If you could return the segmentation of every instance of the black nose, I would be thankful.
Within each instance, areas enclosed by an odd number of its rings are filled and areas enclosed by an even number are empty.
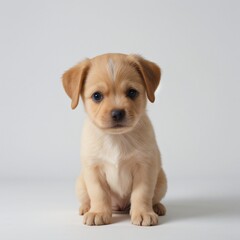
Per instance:
[[[111,115],[113,120],[117,122],[123,120],[123,119],[125,116],[125,111],[120,109],[114,109],[116,110],[112,110]]]

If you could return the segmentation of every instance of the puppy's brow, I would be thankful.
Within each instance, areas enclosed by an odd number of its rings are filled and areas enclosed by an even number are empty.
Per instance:
[[[86,90],[85,94],[87,97],[91,97],[93,93],[93,92],[98,91],[102,92],[102,93],[106,94],[108,93],[107,89],[108,91],[108,86],[103,82],[99,82],[99,83],[92,85],[89,86]]]
[[[115,81],[115,66],[113,60],[110,58],[109,57],[108,64],[108,71],[113,81]]]

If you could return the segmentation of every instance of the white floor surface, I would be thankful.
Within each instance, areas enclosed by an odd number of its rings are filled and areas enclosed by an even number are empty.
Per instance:
[[[222,183],[209,179],[204,179],[205,182],[189,179],[184,182],[180,181],[169,181],[169,190],[167,195],[163,202],[167,208],[167,215],[159,218],[159,225],[151,227],[138,227],[131,224],[129,215],[113,215],[113,224],[105,226],[91,227],[82,224],[82,218],[78,214],[78,204],[74,192],[74,181],[16,181],[2,181],[0,184],[0,240],[19,239],[31,240],[44,239],[55,239],[59,240],[64,239],[68,240],[75,239],[185,239],[208,239],[212,240],[231,239],[240,239],[240,195],[238,189],[235,189],[236,181]]]

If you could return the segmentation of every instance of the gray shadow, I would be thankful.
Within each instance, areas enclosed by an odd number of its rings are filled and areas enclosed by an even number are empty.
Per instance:
[[[159,219],[160,224],[169,223],[175,221],[180,221],[186,219],[214,218],[238,217],[240,217],[240,197],[221,198],[215,197],[217,198],[194,198],[178,199],[166,200],[164,203],[167,209],[167,214]]]
[[[123,214],[113,214],[112,223],[114,224],[120,222],[122,222],[126,220],[130,222],[129,223],[131,222],[130,215],[127,213]]]

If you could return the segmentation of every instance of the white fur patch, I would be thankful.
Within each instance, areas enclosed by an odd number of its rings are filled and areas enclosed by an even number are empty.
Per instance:
[[[101,154],[99,151],[99,154],[104,161],[106,162],[105,166],[105,170],[106,178],[111,190],[116,193],[121,197],[124,198],[130,192],[132,180],[131,179],[131,174],[130,170],[122,160],[125,159],[129,158],[134,151],[132,149],[132,152],[126,151],[125,145],[123,141],[117,136],[106,135],[103,139],[103,144],[101,150]],[[100,155],[103,154],[105,155]]]
[[[118,166],[110,164],[106,164],[105,166],[105,170],[106,178],[111,190],[116,193],[122,198],[129,194],[131,187],[132,181],[131,177],[132,178],[130,170],[121,164]]]
[[[113,60],[110,58],[108,61],[108,71],[110,76],[113,82],[114,80],[115,82],[115,66]]]

